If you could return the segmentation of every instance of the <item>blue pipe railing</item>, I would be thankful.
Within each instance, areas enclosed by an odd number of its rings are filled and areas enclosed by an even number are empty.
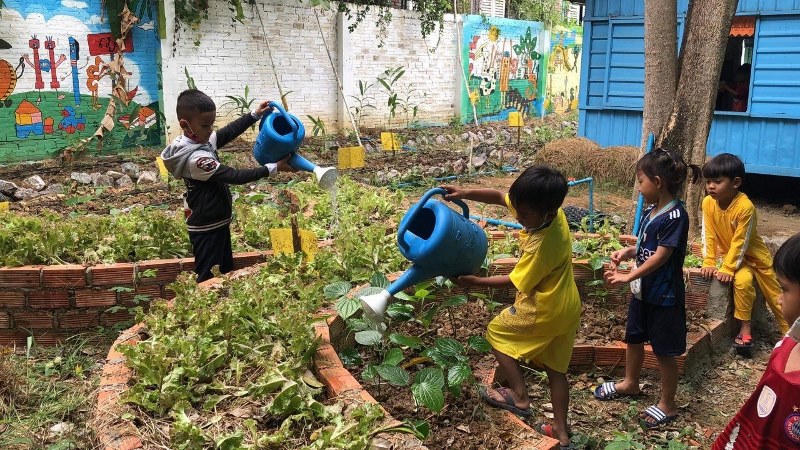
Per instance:
[[[638,236],[640,225],[641,227],[641,217],[644,204],[644,200],[643,196],[639,193],[638,197],[636,210],[634,219],[633,234],[634,236]],[[654,136],[651,132],[648,137],[645,153],[649,153],[653,149],[654,143]]]
[[[572,187],[580,184],[587,183],[589,186],[589,231],[594,232],[594,202],[593,195],[594,185],[592,177],[587,177],[582,179],[568,182],[568,186]],[[524,228],[519,223],[513,222],[509,222],[496,219],[482,217],[475,215],[470,215],[470,218],[479,221],[484,221],[490,225],[505,226],[509,228],[520,229]]]

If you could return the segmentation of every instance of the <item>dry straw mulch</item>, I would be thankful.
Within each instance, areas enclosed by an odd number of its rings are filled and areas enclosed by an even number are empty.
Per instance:
[[[585,138],[580,137],[556,140],[548,143],[537,153],[537,162],[549,165],[558,168],[566,177],[582,178],[590,176],[600,183],[610,182],[622,186],[631,186],[635,178],[635,167],[638,156],[639,148],[631,146],[616,146],[601,148],[597,143]]]

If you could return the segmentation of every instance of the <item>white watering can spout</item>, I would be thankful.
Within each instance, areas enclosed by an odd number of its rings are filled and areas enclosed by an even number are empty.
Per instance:
[[[338,177],[338,170],[334,167],[324,167],[314,166],[313,172],[317,180],[319,187],[326,190],[330,190],[334,188],[336,184]]]
[[[361,302],[365,317],[369,321],[373,323],[379,323],[383,322],[383,315],[388,305],[389,300],[392,298],[392,294],[388,291],[384,289],[379,293],[360,297]]]

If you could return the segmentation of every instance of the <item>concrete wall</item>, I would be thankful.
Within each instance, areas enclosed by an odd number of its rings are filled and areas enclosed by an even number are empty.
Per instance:
[[[227,100],[226,95],[243,96],[245,86],[249,86],[250,96],[259,99],[280,99],[276,75],[284,92],[292,91],[287,97],[290,111],[301,119],[309,130],[312,124],[307,115],[322,119],[329,130],[343,127],[350,128],[348,115],[337,86],[337,74],[342,82],[346,102],[352,107],[358,104],[349,96],[358,95],[358,80],[371,84],[364,102],[377,108],[365,108],[362,126],[386,126],[388,120],[387,93],[376,79],[388,68],[403,66],[406,71],[394,86],[400,97],[419,108],[418,119],[424,122],[445,123],[456,114],[458,71],[454,23],[452,16],[448,17],[443,32],[422,40],[419,21],[412,12],[395,10],[383,44],[379,47],[378,32],[374,24],[378,15],[370,13],[352,34],[347,29],[351,23],[341,14],[331,11],[315,10],[295,0],[266,0],[257,6],[258,10],[246,7],[244,23],[232,22],[228,3],[223,0],[211,0],[209,19],[195,32],[181,32],[173,52],[173,4],[166,3],[166,20],[167,38],[162,41],[165,109],[171,137],[180,131],[174,113],[176,96],[187,87],[184,69],[194,78],[197,87],[210,95],[218,105],[220,125],[236,116],[229,106],[222,106]],[[266,34],[276,71],[272,69],[264,38]],[[405,119],[397,117],[390,126],[405,126]],[[196,36],[200,45],[194,44]]]

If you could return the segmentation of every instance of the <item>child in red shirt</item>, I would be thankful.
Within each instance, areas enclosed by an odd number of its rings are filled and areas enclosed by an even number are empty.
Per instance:
[[[800,338],[800,234],[796,234],[785,242],[776,253],[774,260],[774,268],[783,292],[779,300],[784,318],[790,323],[794,324],[787,335],[776,346],[771,356],[766,370],[754,392],[730,422],[712,446],[712,450],[783,449],[800,448],[800,346],[798,342]]]

